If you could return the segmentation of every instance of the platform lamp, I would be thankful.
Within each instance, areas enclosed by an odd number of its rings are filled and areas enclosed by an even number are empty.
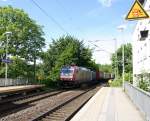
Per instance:
[[[125,78],[125,74],[124,76],[125,72],[125,68],[124,57],[124,39],[123,34],[126,27],[125,25],[121,25],[116,28],[122,33],[121,37],[122,35],[122,68],[123,66],[122,71],[122,85],[123,91],[125,88],[125,84],[124,86]]]
[[[12,32],[8,31],[3,34],[6,35],[6,56],[5,60],[6,58],[5,67],[5,82],[7,82],[7,74],[8,66],[7,61],[8,57],[7,59],[8,49],[8,41],[10,40],[9,37],[10,36],[12,35]],[[5,86],[5,83],[4,84]]]
[[[115,47],[114,51],[115,55],[115,79],[118,79],[118,61],[117,48],[117,39],[115,38],[113,39],[115,43]]]

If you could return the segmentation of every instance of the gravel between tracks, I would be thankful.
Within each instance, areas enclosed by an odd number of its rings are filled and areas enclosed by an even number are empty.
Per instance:
[[[40,121],[57,121],[55,120],[60,121],[69,121],[77,112],[94,94],[101,88],[99,87],[96,88],[87,92],[80,96],[76,98],[70,102],[62,106],[57,109],[46,114],[41,117],[41,118],[35,120]]]
[[[0,121],[30,121],[36,117],[40,116],[39,115],[39,112],[42,113],[46,112],[56,106],[62,102],[66,101],[79,94],[83,92],[83,91],[78,90],[78,91],[76,90],[74,91],[69,91],[62,93],[61,94],[46,98],[47,99],[43,99],[39,101],[32,103],[29,104],[29,108],[27,108],[16,113],[14,113],[10,115],[4,117],[0,119]]]

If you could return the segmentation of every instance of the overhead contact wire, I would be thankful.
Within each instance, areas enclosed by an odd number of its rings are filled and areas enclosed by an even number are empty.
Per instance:
[[[42,12],[54,23],[58,26],[61,30],[69,35],[70,35],[59,22],[58,23],[56,19],[55,21],[55,18],[50,15],[41,7],[40,6],[38,3],[33,0],[30,0],[34,3],[33,4],[37,6],[41,11]]]

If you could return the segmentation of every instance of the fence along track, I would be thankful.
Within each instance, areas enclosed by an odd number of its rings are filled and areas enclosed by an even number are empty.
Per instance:
[[[33,85],[33,82],[26,79],[20,78],[16,79],[12,79],[8,78],[6,82],[6,79],[4,78],[0,78],[0,87],[8,86],[12,86],[23,85],[31,84],[32,83]]]
[[[40,121],[38,120],[47,121],[69,121],[83,105],[97,92],[99,88],[94,88],[96,89],[89,90],[82,93],[75,97],[74,97],[71,99],[65,102],[51,110],[46,113],[43,114],[37,118],[36,118],[32,121]]]

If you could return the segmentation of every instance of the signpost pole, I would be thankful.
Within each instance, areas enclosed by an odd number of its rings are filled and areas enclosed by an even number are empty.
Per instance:
[[[7,55],[8,51],[7,47],[8,49],[8,34],[5,36],[7,37],[6,42],[6,59],[7,61]],[[7,81],[7,72],[8,66],[6,61],[5,66],[6,67],[5,76],[5,81],[4,86]]]
[[[5,32],[6,36],[6,59],[7,61],[7,55],[8,57],[7,53],[8,55],[8,47],[9,35],[13,34],[11,33],[13,32]],[[6,67],[5,70],[5,81],[4,85],[6,85],[7,79],[8,74],[7,76],[8,69],[8,65],[6,61],[5,66]]]

